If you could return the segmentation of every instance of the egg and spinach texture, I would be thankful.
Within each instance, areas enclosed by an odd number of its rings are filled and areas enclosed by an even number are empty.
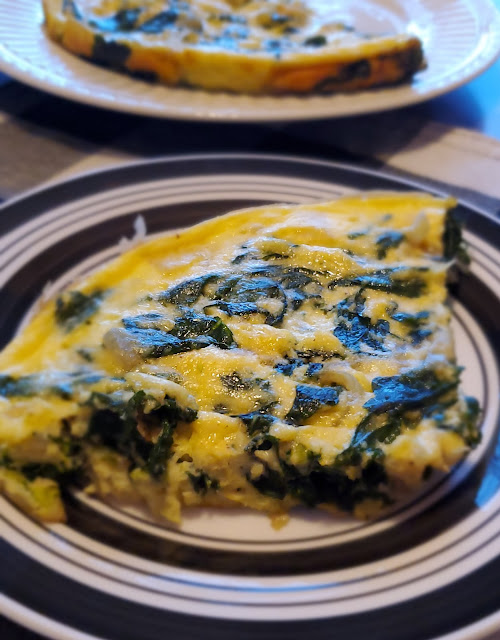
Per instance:
[[[290,508],[300,504],[372,518],[403,493],[417,490],[432,472],[446,472],[479,442],[477,401],[460,392],[446,289],[447,271],[463,248],[459,229],[450,213],[455,202],[424,194],[375,192],[345,197],[332,202],[297,205],[276,205],[238,211],[141,243],[41,307],[29,323],[0,354],[0,487],[13,502],[40,520],[64,521],[64,492],[75,486],[102,498],[144,506],[153,515],[179,524],[183,506],[246,507],[268,513],[277,523],[285,521]]]
[[[339,19],[339,7],[325,0],[42,0],[46,31],[49,37],[66,49],[93,62],[169,85],[185,85],[210,90],[225,90],[255,94],[266,94],[350,91],[407,80],[422,67],[423,59],[422,42],[411,33],[369,34]]]

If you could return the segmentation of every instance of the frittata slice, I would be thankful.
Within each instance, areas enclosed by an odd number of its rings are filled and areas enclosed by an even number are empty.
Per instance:
[[[455,201],[416,193],[397,194],[373,192],[319,204],[268,206],[231,213],[141,244],[46,304],[0,355],[0,438],[2,455],[0,486],[13,501],[42,520],[60,520],[65,514],[57,489],[77,481],[99,497],[144,503],[155,516],[180,523],[182,506],[250,507],[279,518],[297,504],[332,508],[366,518],[380,512],[402,489],[418,489],[433,469],[446,472],[478,442],[478,404],[459,390],[460,368],[456,365],[446,287],[447,268],[461,243],[449,213]]]
[[[399,82],[410,77],[421,68],[423,61],[422,44],[416,36],[404,33],[380,36],[361,33],[338,20],[338,13],[323,0],[142,0],[42,0],[47,31],[50,37],[71,52],[99,63],[171,85],[185,85],[207,89],[262,94],[350,91]]]

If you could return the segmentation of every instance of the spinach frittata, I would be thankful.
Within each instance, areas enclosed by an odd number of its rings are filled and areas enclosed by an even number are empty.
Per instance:
[[[70,51],[98,63],[170,85],[186,85],[211,90],[274,94],[286,92],[304,93],[358,90],[384,84],[392,84],[409,78],[422,67],[423,59],[422,44],[416,36],[404,33],[368,35],[339,20],[338,10],[326,0],[42,0],[48,36]]]
[[[294,505],[321,506],[369,518],[391,503],[403,487],[411,491],[421,486],[433,470],[446,472],[479,441],[477,401],[460,392],[445,281],[454,256],[463,249],[459,231],[450,213],[455,201],[416,193],[401,194],[374,192],[320,204],[276,205],[234,212],[140,244],[44,305],[0,355],[0,486],[10,499],[41,520],[63,520],[65,515],[61,492],[76,484],[101,497],[145,504],[153,515],[180,523],[182,506],[248,507],[266,512],[280,522]]]

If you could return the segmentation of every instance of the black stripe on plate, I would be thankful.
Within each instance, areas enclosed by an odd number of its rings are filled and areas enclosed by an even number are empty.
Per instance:
[[[142,605],[103,593],[66,578],[46,567],[34,564],[22,553],[0,542],[0,556],[5,559],[0,566],[0,578],[5,594],[33,610],[82,631],[111,640],[161,640],[168,637],[185,640],[256,640],[300,640],[310,633],[320,640],[348,640],[370,638],[378,640],[426,640],[461,628],[494,613],[498,608],[498,577],[500,570],[500,558],[450,585],[405,603],[358,614],[323,619],[287,622],[261,622],[224,620],[196,616],[196,604],[193,604],[193,615],[186,615]]]
[[[444,191],[431,189],[417,180],[388,176],[384,171],[362,168],[354,164],[332,162],[309,157],[267,154],[249,154],[244,153],[198,154],[166,157],[151,161],[134,163],[75,177],[64,182],[25,194],[0,208],[0,233],[5,233],[48,210],[88,196],[128,185],[152,182],[160,179],[223,174],[233,175],[240,173],[315,180],[337,184],[354,189],[390,189],[398,191],[416,189],[442,196]],[[456,212],[459,218],[466,221],[467,227],[477,232],[491,244],[500,244],[500,225],[480,211],[471,206],[459,205]]]
[[[72,543],[72,547],[87,554],[97,561],[96,566],[101,566],[100,561],[107,562],[118,568],[161,581],[196,588],[204,588],[214,591],[234,593],[238,592],[251,593],[290,593],[294,591],[315,591],[319,593],[329,588],[342,589],[346,585],[360,584],[367,580],[371,580],[374,576],[365,576],[342,581],[326,582],[308,585],[300,582],[296,585],[273,588],[249,586],[237,586],[230,581],[225,585],[202,582],[194,578],[190,580],[171,576],[167,566],[164,573],[154,574],[149,571],[131,567],[116,561],[110,561],[107,556],[99,554],[79,545]],[[94,576],[111,580],[124,587],[139,589],[141,593],[158,594],[167,594],[171,597],[192,602],[215,604],[230,606],[236,604],[231,600],[225,600],[221,598],[197,597],[193,595],[180,595],[171,590],[155,588],[142,583],[138,586],[134,581],[127,581],[91,567],[71,557],[65,557],[57,553],[56,546],[61,543],[67,546],[68,542],[64,537],[52,534],[54,545],[42,544],[38,538],[28,534],[14,524],[9,523],[10,527],[18,533],[20,539],[24,538],[57,557],[63,562],[79,569],[90,572]],[[398,588],[404,587],[434,576],[481,551],[500,536],[498,531],[489,538],[464,554],[453,557],[451,561],[428,572],[406,580],[400,576],[398,583],[398,574],[425,561],[440,556],[444,549],[439,548],[406,564],[393,569],[377,573],[376,579],[393,575]],[[312,605],[323,604],[356,599],[392,590],[394,585],[365,591],[357,595],[344,596],[340,593],[324,599],[318,598],[311,603]],[[468,529],[461,537],[455,540],[456,545],[469,538],[496,519],[500,513],[500,507],[472,529]],[[276,607],[275,602],[254,605],[261,609]],[[297,603],[281,603],[279,607],[295,607]],[[253,606],[249,604],[238,604],[243,608]],[[217,575],[223,575],[228,578],[228,573],[218,572]],[[285,574],[286,578],[294,579],[292,574]],[[203,567],[198,567],[198,571],[203,571]],[[260,578],[263,576],[250,576]]]
[[[121,198],[126,197],[127,201],[126,207],[136,216],[145,212],[158,210],[162,211],[166,208],[173,209],[161,222],[158,226],[157,231],[163,231],[168,229],[189,226],[208,218],[230,212],[239,208],[272,204],[271,200],[263,195],[259,198],[249,199],[247,194],[251,188],[255,189],[255,183],[244,189],[241,185],[231,185],[230,190],[225,182],[218,184],[207,185],[203,192],[204,200],[199,202],[195,198],[191,199],[190,187],[184,186],[185,191],[176,193],[176,197],[184,198],[184,202],[167,202],[163,205],[149,205],[150,201],[160,197],[154,192],[158,192],[167,200],[171,197],[165,184],[148,186],[143,184],[144,190],[136,190],[133,194],[115,193],[101,196],[94,208],[83,200],[75,202],[69,211],[61,213],[50,220],[50,224],[59,223],[60,228],[77,221],[81,223],[82,219],[86,221],[89,227],[101,224],[113,224],[113,221],[121,217],[132,215],[131,213],[121,214],[108,218],[104,217],[109,207],[115,207],[117,196]],[[33,225],[10,243],[2,245],[0,252],[0,258],[10,249],[14,248],[19,241],[28,240],[28,244],[38,243],[51,237],[52,231],[46,231],[47,220],[43,219],[38,222],[38,216],[34,221],[39,223]],[[185,207],[189,206],[195,208],[198,203],[202,208],[209,203],[220,206],[213,212],[200,215],[196,213],[186,219],[182,214]],[[86,220],[89,216],[89,208],[93,216],[97,214],[97,222],[93,223]],[[220,193],[225,190],[232,196],[227,199],[221,198]],[[4,267],[6,263],[0,263],[0,270]],[[273,187],[278,190],[279,185]],[[115,241],[120,240],[117,235]],[[266,191],[272,188],[268,186]]]
[[[467,239],[466,243],[474,248],[479,255],[474,256],[473,262],[478,262],[478,258],[482,257],[483,249],[477,243],[474,239]],[[488,254],[487,259],[492,263],[500,270],[500,260],[498,256],[500,255],[499,251],[496,250],[494,254]],[[494,272],[490,267],[488,271],[494,278],[498,279],[498,271]]]

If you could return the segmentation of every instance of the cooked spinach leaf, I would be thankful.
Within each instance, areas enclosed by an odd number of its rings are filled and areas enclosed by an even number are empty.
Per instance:
[[[252,313],[260,313],[264,315],[266,324],[273,326],[280,324],[287,309],[286,297],[281,286],[271,278],[259,276],[253,273],[232,275],[221,283],[215,293],[216,300],[208,306],[216,306],[232,315],[246,315]],[[277,313],[272,313],[262,306],[262,299],[278,299],[282,302]]]
[[[323,406],[328,405],[333,406],[339,403],[339,395],[343,388],[339,386],[329,387],[320,387],[312,385],[298,384],[296,388],[296,395],[292,406],[285,419],[294,424],[299,425],[303,423]]]
[[[80,291],[69,291],[62,294],[56,299],[55,306],[55,318],[57,323],[68,332],[89,319],[89,318],[96,313],[105,294],[102,290],[96,290],[88,295]]]
[[[173,7],[159,13],[141,24],[139,28],[143,32],[151,34],[157,34],[161,33],[176,22],[179,16],[179,11]]]
[[[306,361],[302,359],[298,358],[287,358],[287,361],[282,362],[275,365],[274,369],[280,373],[286,376],[291,376],[296,368],[303,365]]]
[[[218,307],[230,316],[257,314],[264,315],[266,324],[277,326],[281,323],[288,308],[298,309],[306,299],[322,297],[316,292],[304,291],[304,286],[317,281],[313,276],[318,273],[307,268],[276,265],[256,266],[241,273],[232,275],[224,279],[219,278],[219,285],[212,296],[214,300],[203,308]],[[266,299],[280,300],[280,304],[275,312],[271,312],[262,301]]]
[[[424,310],[414,314],[405,313],[401,312],[394,313],[390,316],[398,322],[402,323],[410,328],[415,329],[420,328],[422,324],[426,323],[429,317],[429,312]]]
[[[252,454],[256,451],[268,451],[272,449],[277,449],[279,442],[277,438],[267,433],[262,432],[254,436],[246,446],[244,450]]]
[[[76,4],[75,0],[63,0],[62,9],[64,13],[68,12],[77,20],[82,20],[82,15],[80,10]]]
[[[128,336],[132,341],[135,351],[143,358],[157,358],[165,356],[205,347],[214,342],[209,340],[199,341],[195,342],[182,340],[164,331],[150,328],[135,328],[131,327],[126,329]]]
[[[132,9],[123,9],[117,12],[116,14],[91,20],[89,23],[91,27],[95,28],[102,32],[118,32],[116,31],[128,32],[134,30],[137,25],[137,19],[143,9],[137,8]]]
[[[54,393],[65,399],[69,399],[73,393],[76,387],[90,385],[99,381],[102,377],[100,374],[86,371],[77,371],[75,372],[55,372],[49,376],[40,376],[40,391],[46,391],[50,393]]]
[[[185,308],[182,315],[175,320],[174,326],[169,333],[185,341],[192,341],[195,345],[197,340],[201,340],[205,338],[209,339],[211,344],[214,344],[220,348],[225,349],[229,348],[235,345],[234,339],[230,330],[219,317],[209,316],[197,313],[189,309]]]
[[[200,469],[196,469],[196,473],[187,472],[187,476],[188,476],[195,492],[199,494],[204,495],[210,490],[217,491],[220,485],[219,480],[209,476],[206,472]]]
[[[347,348],[356,353],[361,353],[363,344],[376,352],[384,352],[387,350],[384,346],[384,339],[390,332],[389,324],[386,320],[380,319],[373,324],[370,317],[363,314],[365,307],[366,298],[358,291],[356,294],[348,297],[337,304],[337,313],[339,321],[333,332],[334,334]]]
[[[443,245],[443,258],[448,261],[457,258],[459,262],[466,265],[470,263],[470,258],[468,254],[466,245],[463,239],[462,230],[462,225],[457,219],[453,211],[448,211],[445,222],[445,226],[442,239]]]
[[[222,22],[226,22],[242,24],[247,24],[247,18],[242,15],[237,15],[227,13],[223,14],[216,14],[209,17],[209,21],[215,19]]]
[[[248,256],[249,258],[250,253],[251,252],[247,251],[246,252],[239,254],[236,256],[231,260],[231,264],[239,264],[244,261]]]
[[[131,53],[130,47],[126,44],[110,40],[106,40],[102,35],[96,34],[94,39],[91,57],[95,62],[114,68],[123,68]]]
[[[236,23],[232,23],[225,28],[221,35],[222,38],[235,39],[244,39],[248,38],[250,31],[248,27],[244,25]]]
[[[275,252],[274,252],[263,255],[261,259],[264,261],[272,260],[277,259],[286,259],[290,258],[290,255],[283,253]]]
[[[253,478],[249,475],[247,475],[247,479],[261,494],[278,499],[282,499],[288,494],[288,489],[286,481],[282,473],[267,466],[266,465],[264,471],[260,476]]]
[[[169,419],[163,419],[161,423],[161,431],[157,439],[149,454],[145,467],[152,477],[158,478],[165,473],[167,461],[171,454],[171,449],[173,442],[173,433],[177,423]]]
[[[248,435],[252,437],[258,434],[267,434],[270,427],[276,419],[275,417],[265,412],[267,410],[263,410],[239,415],[238,417],[242,420],[246,427]]]
[[[450,426],[444,422],[438,426],[440,428],[453,431],[462,436],[467,445],[471,447],[475,447],[481,442],[481,433],[478,426],[478,420],[480,413],[480,407],[476,398],[475,398],[469,396],[465,398],[466,407],[464,412],[462,413],[460,422],[458,426]]]
[[[256,462],[262,465],[263,469],[262,473],[256,477],[249,473],[246,476],[247,480],[262,494],[279,499],[283,499],[287,494],[288,490],[285,478],[281,470],[274,469],[257,457],[255,457]],[[255,435],[245,449],[251,454],[257,451],[268,451],[273,450],[279,461],[278,450],[278,440],[274,437],[264,432]]]
[[[320,358],[323,360],[328,360],[334,358],[344,360],[345,356],[342,355],[337,352],[329,351],[323,351],[319,349],[310,349],[302,351],[297,350],[297,357],[304,359],[305,362],[310,362],[312,358]]]
[[[409,328],[408,336],[410,339],[413,345],[418,345],[426,338],[433,334],[431,330],[422,328],[422,326],[426,324],[429,317],[429,311],[422,311],[415,314],[404,313],[402,312],[393,313],[391,316],[393,319]]]
[[[259,277],[255,274],[247,275],[243,274],[230,276],[219,286],[215,294],[217,299],[235,302],[255,302],[263,298],[280,298],[283,292],[275,281],[267,277]]]
[[[87,371],[77,371],[73,372],[54,372],[25,375],[17,378],[13,376],[0,374],[0,396],[9,397],[26,397],[48,393],[52,393],[66,399],[70,398],[76,386],[93,384],[101,379],[101,375]]]
[[[354,479],[349,478],[342,469],[335,465],[322,466],[317,458],[312,457],[308,467],[303,470],[282,462],[288,492],[302,501],[306,505],[311,507],[321,504],[335,504],[343,510],[351,512],[357,504],[367,499],[376,499],[387,505],[391,501],[380,487],[388,481],[383,465],[372,459],[363,468],[359,477]]]
[[[135,316],[127,316],[121,319],[123,326],[128,330],[138,329],[142,330],[149,329],[154,329],[158,330],[158,328],[165,319],[161,314],[152,312]]]
[[[466,404],[466,410],[462,416],[461,426],[459,433],[463,436],[465,441],[469,446],[474,447],[478,445],[481,441],[481,433],[478,427],[478,420],[481,412],[479,404],[476,398],[469,396],[465,398]]]
[[[154,478],[160,477],[165,470],[173,441],[173,432],[179,421],[191,422],[197,418],[197,412],[191,408],[179,406],[173,398],[166,397],[161,404],[141,390],[137,392],[126,402],[117,395],[95,394],[88,403],[95,407],[90,420],[86,438],[89,442],[106,446],[125,456],[133,467],[145,468]],[[155,408],[145,414],[144,407],[152,404]],[[156,437],[145,437],[143,433],[157,433]],[[141,431],[139,425],[143,426]]]
[[[178,404],[175,399],[169,397],[165,397],[160,406],[148,415],[154,419],[158,419],[162,422],[168,421],[168,420],[176,422],[180,421],[185,422],[193,422],[197,417],[197,411],[188,407],[183,407]]]
[[[425,292],[427,285],[424,279],[415,274],[415,270],[410,270],[405,273],[402,268],[380,269],[379,270],[364,274],[334,280],[329,283],[328,287],[333,289],[339,286],[357,286],[364,288],[385,291],[397,295],[412,298],[420,297]]]
[[[393,248],[397,248],[403,241],[405,237],[403,233],[394,230],[392,231],[386,231],[382,233],[378,236],[376,240],[377,252],[377,259],[384,259],[386,256],[389,249]]]
[[[258,303],[238,302],[228,302],[220,300],[204,306],[204,310],[212,307],[216,307],[220,309],[230,316],[245,316],[260,313],[267,315],[267,313],[261,310],[257,304]]]
[[[356,505],[366,499],[378,499],[384,504],[391,502],[381,488],[388,480],[383,466],[376,460],[369,460],[362,469],[359,477],[352,480],[339,465],[320,465],[320,455],[309,451],[304,463],[298,466],[290,464],[284,457],[280,457],[278,444],[275,438],[268,435],[258,435],[247,448],[248,452],[274,449],[279,467],[273,468],[256,458],[263,466],[263,472],[256,478],[247,473],[247,480],[261,493],[281,500],[288,495],[295,497],[304,504],[312,507],[319,504],[334,504],[346,511],[352,511]]]
[[[60,434],[49,439],[57,444],[62,454],[69,459],[75,460],[81,451],[82,447],[80,438],[72,433],[70,421],[66,419],[63,419]]]
[[[223,385],[228,391],[233,392],[238,392],[252,389],[255,385],[255,380],[247,378],[245,380],[238,372],[234,372],[226,375],[221,375],[220,378]]]
[[[76,349],[76,353],[85,361],[91,364],[94,360],[92,349],[83,347],[82,348]]]
[[[143,439],[137,430],[137,415],[141,405],[147,401],[147,395],[142,391],[135,394],[127,404],[122,398],[108,396],[104,394],[92,395],[88,403],[96,407],[91,416],[85,438],[91,443],[108,447],[114,450],[128,458],[132,466],[144,466],[148,458],[151,448],[151,444]]]
[[[258,408],[258,414],[266,413],[275,405],[275,396],[270,381],[260,378],[244,377],[239,373],[235,371],[230,374],[221,375],[220,379],[225,391],[227,401],[224,407],[228,412],[232,403],[229,397],[240,398],[243,396],[250,400],[253,406]],[[242,417],[237,415],[233,417]]]
[[[146,314],[134,317],[127,317],[122,319],[128,339],[136,352],[143,358],[155,358],[203,348],[213,345],[223,349],[229,348],[235,344],[231,331],[222,321],[219,317],[209,316],[197,313],[188,308],[182,308],[183,314],[176,319],[172,328],[168,332],[161,328],[163,317],[159,314]]]
[[[348,322],[342,321],[336,326],[333,333],[348,349],[357,353],[362,353],[361,345],[364,344],[372,349],[376,351],[384,351],[388,350],[383,346],[383,339],[389,332],[389,325],[387,321],[383,320],[378,320],[376,324],[372,324],[370,318],[363,316],[356,316]]]
[[[375,413],[382,413],[390,411],[396,411],[400,412],[408,410],[421,408],[434,402],[458,386],[460,369],[455,368],[451,376],[447,378],[439,375],[435,369],[422,367],[396,376],[374,378],[372,382],[372,389],[374,393],[374,397],[367,401],[364,406],[369,411]]]
[[[317,376],[322,369],[324,364],[315,362],[310,362],[305,373],[305,376],[309,378],[313,378]]]
[[[318,282],[315,276],[322,275],[322,272],[316,271],[308,268],[295,266],[294,267],[283,265],[269,265],[265,266],[260,266],[252,268],[248,273],[255,276],[260,276],[273,279],[286,289],[294,289],[301,288],[312,282]]]
[[[456,394],[451,398],[446,397],[458,386],[460,369],[455,368],[448,377],[441,377],[433,368],[418,368],[397,376],[377,377],[371,383],[375,395],[363,405],[369,411],[357,427],[349,447],[336,458],[336,465],[340,467],[361,464],[364,455],[373,460],[383,456],[383,451],[378,447],[380,443],[390,444],[399,435],[404,424],[408,425],[419,421],[424,415],[439,418],[439,413],[444,408],[456,402]],[[411,414],[418,411],[418,418]]]
[[[357,231],[351,232],[347,234],[347,238],[352,240],[356,239],[360,237],[366,236],[369,232],[368,230],[359,230],[361,231]]]
[[[416,329],[409,332],[408,336],[411,340],[413,345],[417,346],[427,338],[432,335],[432,331],[427,329]]]
[[[349,446],[336,460],[337,465],[348,464],[360,464],[362,459],[361,452],[368,454],[373,458],[382,457],[382,450],[377,447],[381,443],[390,444],[401,433],[402,423],[402,419],[400,413],[394,412],[386,416],[386,420],[377,420],[375,414],[370,413],[359,423]]]
[[[163,304],[188,305],[192,305],[203,295],[206,285],[217,280],[221,276],[211,273],[188,280],[182,282],[166,290],[158,295],[158,300]]]
[[[23,397],[35,395],[39,389],[38,384],[39,378],[35,375],[29,375],[16,378],[15,376],[0,374],[0,396],[9,397],[19,396]]]
[[[306,300],[312,299],[321,300],[321,294],[311,294],[298,290],[287,290],[286,292],[288,304],[291,309],[295,310],[299,309]]]
[[[318,36],[313,36],[306,39],[303,44],[306,46],[317,47],[321,47],[327,44],[327,40],[325,36],[323,35],[316,35]]]
[[[38,477],[48,478],[62,483],[63,485],[75,482],[78,478],[81,472],[81,467],[77,464],[69,464],[71,465],[48,463],[26,463],[20,467],[20,471],[29,481],[33,481]]]

